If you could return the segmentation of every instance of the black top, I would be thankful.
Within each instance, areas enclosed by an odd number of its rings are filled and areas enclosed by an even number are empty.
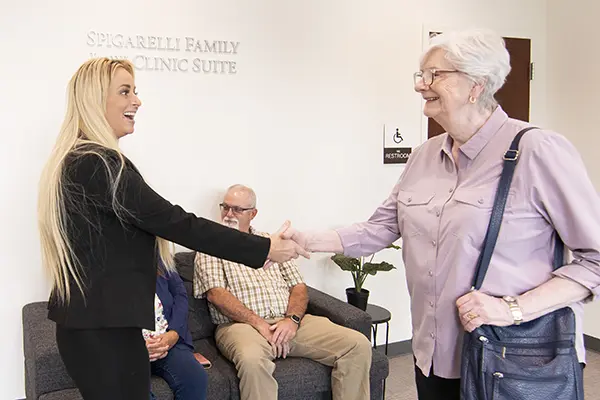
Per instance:
[[[373,324],[377,324],[386,322],[390,321],[391,317],[391,313],[386,309],[382,307],[368,303],[367,307],[366,312],[371,316]]]
[[[82,270],[85,289],[85,299],[72,278],[70,303],[61,304],[52,292],[49,303],[49,318],[66,327],[78,328],[134,327],[154,329],[154,299],[157,271],[157,251],[154,239],[158,236],[191,249],[217,257],[259,268],[263,266],[270,248],[270,239],[244,233],[196,216],[165,200],[148,186],[133,164],[128,159],[117,191],[117,197],[124,209],[120,220],[113,209],[108,173],[116,174],[120,164],[116,152],[96,147],[107,155],[108,163],[104,163],[100,157],[94,154],[74,155],[67,158],[63,174],[68,228],[68,234]]]

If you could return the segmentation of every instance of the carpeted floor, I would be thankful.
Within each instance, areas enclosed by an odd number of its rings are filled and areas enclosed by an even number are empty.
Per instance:
[[[386,400],[417,400],[416,391],[414,381],[414,369],[412,355],[404,355],[390,359],[390,373],[386,383]],[[585,396],[586,400],[600,400],[600,353],[589,351],[587,353],[587,365],[584,372]]]

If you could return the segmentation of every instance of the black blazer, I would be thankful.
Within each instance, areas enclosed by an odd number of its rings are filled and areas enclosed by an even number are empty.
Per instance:
[[[64,327],[89,329],[115,327],[134,327],[154,329],[154,296],[156,287],[157,263],[155,240],[157,236],[194,250],[257,268],[263,267],[270,248],[270,239],[244,233],[196,216],[165,200],[148,186],[133,164],[128,159],[117,192],[117,197],[124,208],[119,219],[113,209],[108,174],[117,174],[119,162],[115,152],[98,147],[94,148],[107,154],[108,164],[104,163],[101,158],[94,154],[74,155],[67,158],[63,173],[68,227],[67,232],[81,268],[85,291],[84,297],[71,279],[71,302],[63,303],[51,292],[49,303],[49,318]]]

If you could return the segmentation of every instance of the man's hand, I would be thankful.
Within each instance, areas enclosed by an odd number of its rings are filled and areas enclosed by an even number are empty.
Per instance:
[[[271,235],[271,246],[267,257],[267,261],[264,268],[268,268],[273,262],[282,263],[290,260],[291,259],[296,259],[300,255],[308,259],[310,258],[310,254],[302,247],[292,240],[284,238],[284,234],[291,225],[290,221],[286,221],[275,234]]]
[[[271,346],[276,358],[280,358],[281,357],[286,358],[290,350],[288,342],[279,344],[275,343],[273,339],[274,335],[271,328],[276,325],[271,325],[264,320],[263,319],[259,326],[254,328],[264,337]]]
[[[285,318],[270,326],[270,330],[273,334],[272,339],[275,344],[280,345],[288,342],[294,338],[298,329],[298,325],[289,318]]]
[[[273,351],[276,355],[276,357],[279,357],[278,353],[280,353],[280,351],[274,343],[272,339],[273,335],[273,334],[270,329],[271,325],[266,322],[265,320],[261,320],[261,321],[255,329],[264,337],[271,346],[273,350]]]

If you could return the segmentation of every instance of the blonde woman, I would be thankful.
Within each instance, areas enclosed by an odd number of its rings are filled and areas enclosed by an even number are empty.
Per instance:
[[[306,252],[292,241],[284,240],[278,232],[269,239],[243,233],[195,216],[168,202],[150,188],[135,167],[118,149],[119,139],[134,132],[136,113],[141,105],[134,83],[134,70],[130,61],[101,58],[87,61],[77,71],[68,85],[68,108],[59,136],[41,179],[38,215],[43,261],[51,279],[52,289],[49,301],[49,318],[56,322],[56,335],[58,347],[66,368],[85,399],[146,400],[150,397],[150,375],[149,356],[141,330],[154,328],[154,299],[156,284],[156,251],[169,271],[174,269],[166,240],[258,269],[268,261],[283,262]]]

